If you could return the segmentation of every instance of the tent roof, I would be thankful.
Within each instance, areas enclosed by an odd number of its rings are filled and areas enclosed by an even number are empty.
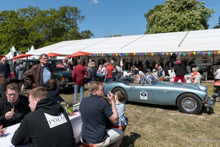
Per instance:
[[[143,36],[144,35],[135,35],[133,36],[116,37],[114,37],[108,38],[108,39],[93,46],[88,47],[85,49],[81,51],[87,52],[98,53],[120,53],[122,52],[122,48],[130,43],[131,43],[136,40],[137,40]]]
[[[185,36],[186,36],[187,32],[174,32],[170,33],[154,34],[147,34],[145,35],[141,38],[130,44],[126,46],[122,49],[124,53],[129,52],[127,53],[134,52],[172,52],[176,50],[178,46]]]
[[[178,50],[181,51],[207,51],[220,50],[220,29],[209,29],[211,30],[206,30],[190,31],[189,33],[184,40]]]
[[[26,53],[29,54],[39,55],[43,53],[50,53],[48,52],[59,53],[69,55],[79,51],[95,53],[132,53],[137,52],[135,53],[152,52],[173,52],[196,51],[203,51],[220,50],[219,42],[220,38],[220,29],[212,29],[208,30],[191,31],[179,32],[164,33],[156,34],[137,35],[129,36],[113,37],[107,38],[85,39],[82,40],[64,41],[51,45],[32,51]]]
[[[46,53],[46,54],[50,52],[55,52],[55,50],[65,47],[65,46],[74,45],[74,43],[78,42],[80,40],[75,40],[71,41],[64,41],[57,43],[47,46],[37,49],[36,49],[32,51],[27,52],[27,54],[42,55],[40,54]]]
[[[82,51],[87,52],[84,49],[88,48],[92,46],[96,46],[95,45],[100,43],[106,40],[108,40],[108,38],[98,38],[94,39],[89,39],[77,40],[77,42],[73,42],[73,43],[62,47],[53,51],[56,53],[67,54],[72,54],[78,51]],[[88,52],[90,52],[89,50]]]

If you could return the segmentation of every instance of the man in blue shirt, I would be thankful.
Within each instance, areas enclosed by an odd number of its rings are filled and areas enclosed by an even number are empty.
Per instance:
[[[102,85],[102,83],[94,81],[92,82],[91,82],[89,87],[89,91],[91,95],[89,97],[83,98],[80,104],[80,109],[83,124],[82,127],[82,140],[83,144],[92,144],[95,146],[120,146],[123,137],[123,133],[122,130],[116,128],[110,130],[108,126],[110,121],[115,124],[119,123],[118,122],[118,116],[115,104],[114,95],[110,92],[109,91],[108,98],[112,104],[112,110],[106,100],[100,99],[104,97],[104,93]]]
[[[36,87],[43,86],[43,84],[47,82],[50,79],[54,79],[53,74],[52,66],[51,68],[48,64],[48,58],[47,54],[43,54],[39,56],[40,63],[36,65],[35,65],[30,69],[25,72],[23,76],[24,78],[24,80],[28,86],[33,88]]]

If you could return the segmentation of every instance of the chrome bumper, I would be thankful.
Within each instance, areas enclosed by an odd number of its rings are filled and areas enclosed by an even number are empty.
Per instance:
[[[216,99],[217,98],[214,98],[206,97],[204,106],[206,107],[210,107],[215,105]]]
[[[73,85],[73,82],[58,82],[58,85],[61,87],[67,87]]]

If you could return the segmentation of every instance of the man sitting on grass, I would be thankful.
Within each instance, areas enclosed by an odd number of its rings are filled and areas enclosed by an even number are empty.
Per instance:
[[[94,81],[90,83],[89,87],[89,91],[91,95],[89,97],[83,98],[80,105],[80,109],[83,124],[82,127],[82,142],[85,144],[92,144],[97,147],[102,146],[113,146],[117,147],[120,146],[122,139],[123,135],[123,131],[119,129],[107,129],[107,125],[106,120],[109,119],[112,123],[117,124],[118,124],[118,116],[116,108],[114,99],[114,95],[110,92],[109,91],[108,98],[112,104],[112,110],[109,105],[106,100],[104,100],[100,98],[104,97],[104,93],[103,88],[101,83]]]

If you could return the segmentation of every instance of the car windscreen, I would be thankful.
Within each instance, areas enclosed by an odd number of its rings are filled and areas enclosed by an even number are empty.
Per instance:
[[[23,61],[23,65],[25,66],[25,70],[28,70],[32,68],[32,66],[37,64],[41,62],[36,60],[37,61],[31,61],[25,60],[27,61]]]
[[[153,76],[153,75],[149,73],[150,74],[144,75],[144,78],[148,83],[153,84],[159,81]]]

